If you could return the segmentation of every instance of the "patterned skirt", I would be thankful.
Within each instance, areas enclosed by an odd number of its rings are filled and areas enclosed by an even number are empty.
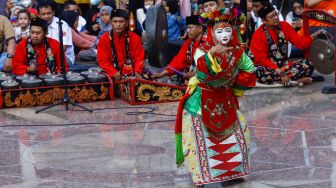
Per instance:
[[[288,70],[285,72],[290,73],[291,77],[291,80],[295,81],[305,77],[311,77],[312,74],[314,70],[314,68],[311,63],[311,62],[305,59],[301,59],[293,63],[292,67]],[[277,73],[273,70],[267,67],[261,66],[257,66],[256,69],[256,74],[257,80],[259,83],[266,84],[270,84],[281,83],[281,79]]]
[[[237,111],[238,119],[234,125],[222,132],[220,137],[212,135],[207,129],[203,123],[200,115],[194,116],[185,110],[183,112],[182,142],[185,159],[185,163],[191,175],[194,185],[202,185],[212,183],[221,182],[242,177],[249,174],[249,163],[250,159],[249,152],[249,141],[250,141],[248,128],[245,120],[241,113]]]

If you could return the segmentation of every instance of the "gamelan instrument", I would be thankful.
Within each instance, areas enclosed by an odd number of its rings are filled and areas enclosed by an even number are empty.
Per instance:
[[[145,24],[146,30],[146,42],[147,40],[146,49],[147,47],[148,60],[150,65],[156,67],[165,67],[168,63],[167,51],[168,43],[168,30],[166,14],[164,7],[162,4],[156,4],[148,8],[146,15],[146,20]]]
[[[28,78],[21,81],[21,84],[23,88],[30,88],[41,87],[43,85],[43,81],[41,79],[37,78],[34,76],[29,76]]]
[[[185,93],[186,87],[171,84],[161,83],[156,81],[141,79],[133,77],[125,77],[122,81],[115,82],[105,74],[98,70],[92,69],[93,70],[79,73],[67,72],[67,78],[68,92],[71,99],[72,100],[79,103],[84,102],[91,102],[105,100],[113,100],[115,96],[133,105],[178,101]],[[35,75],[26,75],[16,76],[16,80],[11,76],[4,73],[0,75],[1,80],[2,80],[0,92],[0,108],[29,107],[47,105],[55,103],[63,99],[64,89],[64,79],[55,74],[47,74],[36,77]]]
[[[306,10],[303,14],[303,22],[304,34],[307,35],[310,33],[309,20],[315,20],[324,23],[330,24],[330,27],[322,27],[318,29],[324,29],[326,33],[318,35],[318,39],[315,39],[312,44],[309,51],[306,53],[306,57],[310,60],[317,71],[323,74],[330,74],[334,72],[335,76],[335,85],[331,86],[324,87],[321,92],[325,94],[329,94],[336,93],[336,70],[335,72],[336,64],[336,50],[335,46],[336,42],[336,29],[335,31],[336,23],[336,17],[323,10]]]

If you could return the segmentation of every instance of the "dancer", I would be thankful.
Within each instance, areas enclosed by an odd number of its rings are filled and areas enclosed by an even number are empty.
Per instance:
[[[194,57],[196,64],[196,76],[190,79],[186,94],[182,97],[178,109],[176,124],[176,156],[177,164],[181,165],[184,161],[191,175],[193,182],[196,186],[239,178],[249,174],[249,134],[246,122],[240,112],[237,97],[244,95],[244,90],[251,89],[255,84],[254,65],[239,45],[237,33],[234,28],[239,24],[245,20],[245,16],[236,9],[221,9],[217,11],[209,13],[205,13],[201,15],[202,21],[212,26],[212,38],[202,43],[200,47],[196,50]]]

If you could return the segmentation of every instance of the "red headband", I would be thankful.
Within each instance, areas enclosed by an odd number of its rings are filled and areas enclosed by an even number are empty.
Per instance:
[[[228,23],[226,22],[220,22],[215,24],[213,29],[215,30],[219,28],[233,27]]]

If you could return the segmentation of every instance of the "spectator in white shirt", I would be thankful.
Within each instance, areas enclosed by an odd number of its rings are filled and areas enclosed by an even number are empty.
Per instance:
[[[15,38],[17,42],[17,43],[24,38],[25,38],[29,37],[29,33],[30,31],[29,26],[31,18],[30,14],[27,10],[23,9],[18,12],[17,21],[18,27],[15,28]]]
[[[150,6],[154,5],[155,1],[156,0],[144,0],[144,6],[138,9],[137,9],[136,13],[137,15],[137,19],[141,25],[142,26],[142,30],[145,31],[144,25],[145,23],[147,10]]]
[[[58,23],[60,19],[54,16],[55,14],[55,5],[53,1],[49,0],[44,0],[39,2],[38,7],[38,11],[40,18],[45,20],[49,23],[48,29],[48,33],[47,37],[49,37],[58,41],[59,41],[59,23]],[[72,38],[71,29],[65,21],[62,21],[62,27],[63,43],[64,49],[66,56],[66,60],[69,65],[69,66],[74,65],[75,61],[74,47],[73,45]]]

